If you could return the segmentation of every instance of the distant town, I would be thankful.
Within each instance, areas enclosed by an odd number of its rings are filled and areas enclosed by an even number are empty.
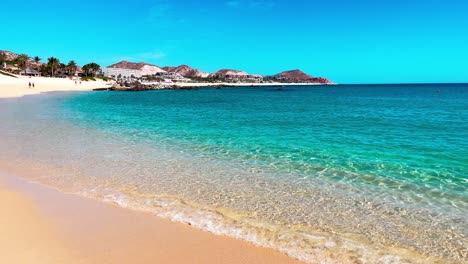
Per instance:
[[[191,67],[187,65],[183,65],[176,67],[161,67],[151,64],[143,62],[138,63],[123,61],[103,68],[99,64],[92,62],[82,66],[77,65],[75,61],[70,61],[66,64],[54,57],[49,58],[44,62],[39,56],[31,57],[26,54],[17,54],[10,51],[0,51],[0,69],[3,74],[50,77],[69,78],[79,79],[83,81],[92,81],[98,78],[108,81],[112,81],[116,89],[124,89],[130,87],[141,89],[148,88],[155,88],[188,84],[195,86],[198,84],[229,85],[244,84],[249,85],[288,84],[334,84],[329,80],[322,77],[314,77],[305,73],[300,70],[292,70],[283,72],[269,76],[264,76],[257,74],[250,74],[244,71],[229,69],[223,69],[210,74]]]

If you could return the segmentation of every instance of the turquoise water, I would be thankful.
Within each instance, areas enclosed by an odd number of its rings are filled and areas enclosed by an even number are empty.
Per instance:
[[[8,158],[46,164],[67,172],[68,185],[85,194],[116,202],[129,207],[143,209],[217,233],[230,235],[279,249],[304,260],[330,259],[338,262],[417,262],[423,257],[431,258],[430,262],[450,262],[461,263],[467,261],[468,207],[468,85],[342,85],[312,87],[205,89],[185,91],[164,90],[139,93],[120,93],[116,92],[53,94],[0,102],[8,109],[0,114],[3,118],[14,120],[14,125],[0,125]],[[52,182],[67,186],[67,180],[57,176]],[[25,142],[35,142],[27,151],[19,145]]]

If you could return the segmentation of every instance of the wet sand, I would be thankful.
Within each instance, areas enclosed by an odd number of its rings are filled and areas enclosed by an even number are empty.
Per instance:
[[[257,247],[250,243],[201,231],[190,226],[159,218],[148,213],[135,211],[70,194],[66,194],[42,185],[29,182],[13,174],[9,171],[1,170],[0,175],[0,251],[0,263],[301,263],[283,254],[270,249]]]

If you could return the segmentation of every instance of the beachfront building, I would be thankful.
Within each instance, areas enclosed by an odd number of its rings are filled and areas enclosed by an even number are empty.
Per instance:
[[[139,78],[143,76],[143,71],[139,70],[132,69],[116,68],[104,68],[103,70],[102,68],[102,73],[105,77],[116,78],[122,78],[126,79],[131,78]]]
[[[26,67],[26,69],[19,72],[20,75],[33,76],[41,76],[41,73],[38,71],[34,69],[28,67],[27,69]]]

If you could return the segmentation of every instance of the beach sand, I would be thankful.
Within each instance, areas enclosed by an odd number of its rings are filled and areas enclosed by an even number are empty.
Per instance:
[[[0,263],[153,263],[301,263],[271,249],[257,247],[250,243],[223,236],[218,236],[191,227],[191,226],[159,218],[148,213],[129,210],[112,204],[97,201],[70,194],[66,194],[42,185],[29,182],[17,176],[17,171],[25,171],[25,167],[14,171],[2,169],[0,173],[0,240]]]
[[[80,85],[79,80],[75,85],[75,80],[64,78],[33,77],[19,76],[16,78],[0,74],[0,98],[4,98],[21,97],[21,96],[37,94],[46,92],[63,91],[88,91],[97,88],[103,88],[112,86],[108,83],[101,80],[93,81],[82,81]],[[29,88],[29,82],[34,83],[35,88]]]

